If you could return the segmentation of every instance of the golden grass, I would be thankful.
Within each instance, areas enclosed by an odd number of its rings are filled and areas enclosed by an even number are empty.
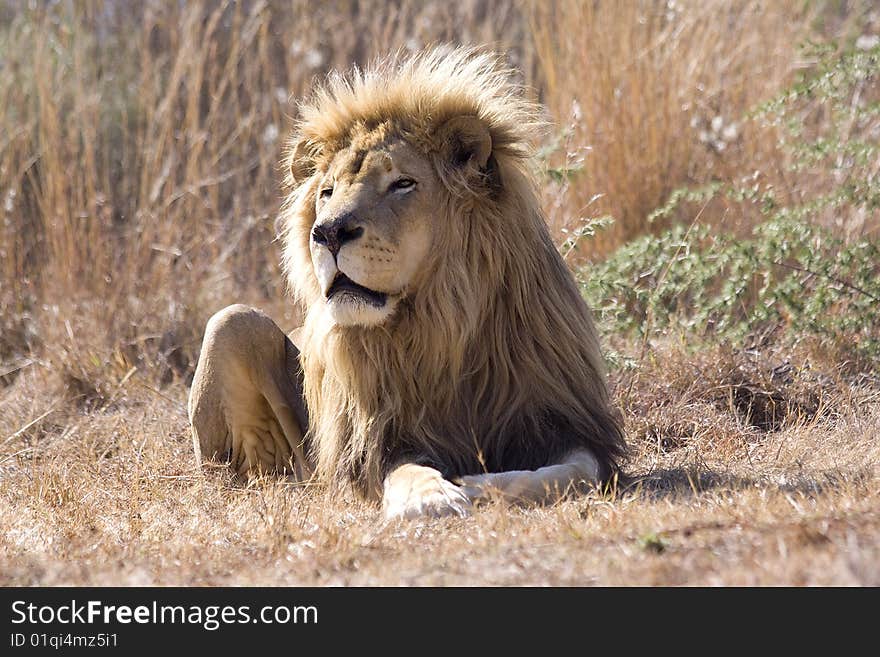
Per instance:
[[[490,504],[467,519],[444,519],[384,525],[378,508],[351,500],[327,500],[319,490],[302,489],[274,478],[238,481],[222,468],[205,474],[196,470],[184,411],[185,391],[178,387],[160,396],[133,377],[124,385],[118,401],[100,411],[80,413],[57,409],[11,440],[9,436],[54,404],[39,371],[31,371],[3,394],[0,409],[0,584],[7,585],[243,585],[880,585],[880,479],[877,472],[880,405],[876,389],[834,401],[836,417],[796,423],[778,432],[743,431],[720,450],[709,435],[696,430],[688,441],[677,443],[636,439],[627,479],[613,492],[577,497],[547,508],[519,509]],[[669,412],[736,424],[737,417],[717,408],[683,408],[670,399]],[[680,383],[672,377],[654,383],[674,387]],[[631,425],[646,421],[632,414]]]
[[[545,81],[545,98],[555,118],[568,128],[565,157],[582,162],[578,188],[571,191],[559,220],[570,227],[587,209],[588,215],[612,214],[617,221],[612,230],[599,235],[589,246],[601,253],[648,229],[645,218],[673,190],[687,183],[727,177],[747,163],[750,169],[774,169],[779,164],[772,134],[759,139],[744,130],[743,114],[792,80],[798,45],[808,34],[812,10],[804,3],[712,0],[694,3],[622,2],[536,2],[530,5],[536,52]],[[721,121],[718,138],[706,141],[713,120]]]
[[[412,49],[440,41],[488,44],[505,55],[548,109],[557,127],[548,141],[547,165],[583,168],[562,184],[545,182],[545,200],[551,226],[558,236],[591,216],[609,212],[618,219],[614,227],[582,245],[583,255],[598,255],[649,229],[644,216],[678,186],[760,169],[771,185],[783,165],[772,132],[757,134],[740,120],[746,111],[791,79],[800,64],[797,45],[804,38],[852,34],[851,24],[868,19],[871,2],[856,3],[841,14],[835,3],[759,2],[752,0],[665,3],[654,0],[617,2],[478,0],[463,3],[367,2],[345,9],[298,0],[287,4],[260,2],[137,3],[123,12],[112,1],[0,6],[0,182],[0,301],[3,305],[0,362],[33,350],[91,343],[93,352],[57,356],[59,368],[95,359],[118,380],[131,367],[167,359],[165,344],[173,343],[191,363],[205,319],[232,299],[260,304],[283,297],[273,225],[280,200],[279,152],[298,99],[326,69],[348,67],[397,48]],[[702,220],[745,229],[757,218],[741,211],[734,222],[713,205]],[[725,138],[704,139],[714,118],[741,126]],[[69,318],[84,318],[81,325],[63,323]]]

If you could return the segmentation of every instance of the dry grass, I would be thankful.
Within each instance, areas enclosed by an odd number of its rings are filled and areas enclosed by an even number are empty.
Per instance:
[[[666,412],[691,427],[685,440],[664,428],[669,417],[629,415],[634,451],[628,467],[629,479],[614,491],[571,499],[548,508],[521,509],[489,504],[470,518],[383,525],[377,508],[349,500],[328,501],[319,490],[306,490],[275,479],[237,481],[223,469],[205,474],[196,472],[184,409],[185,390],[176,388],[161,397],[133,377],[122,388],[118,399],[103,410],[81,413],[58,408],[10,440],[23,420],[38,418],[55,403],[39,373],[33,370],[3,395],[0,413],[0,528],[0,584],[261,585],[770,585],[880,585],[880,478],[878,474],[880,406],[877,389],[851,387],[827,400],[834,416],[797,421],[778,431],[764,432],[743,426],[736,413],[666,397]],[[679,386],[681,362],[666,379],[652,379],[651,386]],[[638,426],[659,432],[652,439]]]
[[[772,138],[756,139],[746,132],[741,117],[746,111],[791,80],[797,57],[797,45],[809,32],[811,12],[805,3],[775,3],[714,1],[698,3],[613,2],[573,2],[534,3],[532,14],[536,49],[545,79],[546,99],[554,116],[568,129],[563,157],[582,166],[576,178],[581,183],[570,192],[559,217],[553,217],[560,227],[576,225],[579,216],[610,213],[617,219],[614,227],[589,245],[602,252],[646,230],[645,217],[676,188],[689,182],[728,177],[748,162],[751,170],[779,166]],[[713,120],[722,121],[716,136],[708,140]],[[569,29],[573,25],[583,26],[583,31]]]
[[[760,169],[772,185],[783,163],[772,134],[754,135],[743,126],[730,139],[717,136],[708,126],[718,116],[728,126],[781,85],[802,65],[796,48],[800,38],[852,34],[853,26],[879,20],[865,1],[841,11],[834,2],[812,3],[809,12],[798,2],[628,0],[624,2],[473,0],[459,3],[410,1],[323,5],[298,0],[290,3],[244,2],[69,2],[27,5],[0,1],[0,268],[0,362],[17,362],[24,353],[39,352],[104,393],[132,367],[172,369],[183,375],[194,360],[205,319],[231,300],[276,305],[283,295],[273,225],[280,199],[278,161],[295,102],[326,69],[348,67],[392,50],[443,41],[492,45],[519,69],[558,126],[546,143],[548,166],[579,170],[558,184],[547,179],[545,199],[551,225],[558,235],[589,217],[608,212],[618,218],[614,228],[583,244],[579,256],[599,255],[649,228],[643,218],[678,186]],[[702,221],[731,223],[723,207],[712,207]],[[280,322],[293,323],[292,310],[279,303]],[[744,231],[756,218],[741,212],[738,221]]]
[[[582,244],[577,257],[598,257],[647,229],[644,217],[678,186],[760,171],[766,183],[797,194],[807,192],[782,176],[786,164],[772,133],[739,122],[744,112],[789,81],[803,65],[796,46],[802,37],[829,38],[880,25],[874,2],[637,1],[613,2],[505,0],[361,2],[98,2],[22,3],[0,0],[0,419],[0,584],[880,584],[880,487],[876,470],[880,413],[877,380],[853,378],[843,366],[804,353],[737,354],[716,346],[693,351],[652,344],[636,371],[618,374],[617,391],[633,445],[626,486],[541,509],[484,508],[472,518],[383,527],[376,509],[353,501],[332,501],[273,479],[239,483],[224,472],[195,472],[184,406],[205,319],[232,300],[262,306],[287,330],[295,327],[297,311],[285,300],[273,223],[279,203],[279,152],[298,97],[328,68],[344,68],[397,48],[412,49],[437,41],[490,44],[517,67],[558,126],[543,145],[548,166],[569,172],[544,186],[550,225],[558,237],[587,218],[610,212],[618,220],[612,229]],[[758,216],[713,203],[700,221],[746,232]],[[846,216],[833,227],[848,236]]]

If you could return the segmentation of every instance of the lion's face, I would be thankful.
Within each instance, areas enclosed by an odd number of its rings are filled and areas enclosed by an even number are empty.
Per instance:
[[[370,148],[355,144],[336,153],[325,170],[316,173],[318,180],[315,190],[315,220],[308,235],[312,267],[322,296],[318,303],[325,303],[331,322],[343,326],[370,326],[380,324],[392,316],[397,305],[402,298],[417,291],[432,244],[432,206],[439,184],[430,163],[403,139]]]

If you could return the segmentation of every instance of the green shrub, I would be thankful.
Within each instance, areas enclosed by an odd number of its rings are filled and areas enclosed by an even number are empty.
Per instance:
[[[735,182],[717,181],[701,187],[675,190],[666,204],[652,213],[648,220],[680,214],[684,210],[720,200],[735,208],[756,208],[765,219],[746,237],[701,224],[699,211],[689,227],[679,225],[657,236],[644,236],[628,244],[583,276],[583,291],[606,331],[649,335],[652,331],[673,329],[752,345],[771,335],[814,336],[841,343],[857,357],[880,358],[880,246],[871,235],[880,207],[880,105],[876,86],[880,75],[880,45],[865,49],[851,47],[840,53],[833,47],[810,46],[810,54],[819,60],[813,72],[756,110],[748,117],[778,131],[780,146],[789,155],[786,175],[790,184],[784,191],[762,181],[760,171]],[[812,184],[798,184],[808,178]]]
[[[866,240],[847,245],[824,229],[800,222],[776,220],[757,226],[751,239],[740,239],[728,234],[714,234],[709,226],[676,227],[658,236],[645,236],[625,246],[585,277],[584,292],[606,331],[639,333],[672,328],[741,341],[781,330],[794,334],[810,334],[835,338],[847,336],[859,352],[880,355],[880,247]]]

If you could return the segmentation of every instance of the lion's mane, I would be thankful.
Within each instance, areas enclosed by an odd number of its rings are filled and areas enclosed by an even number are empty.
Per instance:
[[[285,267],[293,294],[306,308],[301,354],[310,424],[308,436],[318,475],[325,480],[352,483],[363,495],[378,496],[388,469],[405,458],[437,467],[446,476],[542,467],[580,446],[593,450],[607,477],[624,451],[623,435],[610,402],[597,337],[589,311],[549,235],[530,169],[531,146],[544,125],[540,108],[526,99],[524,93],[494,56],[466,49],[439,48],[409,58],[395,57],[377,63],[367,70],[332,76],[301,108],[286,164],[307,175],[289,180],[290,192],[282,213]],[[359,132],[388,124],[431,160],[446,192],[437,201],[433,269],[428,284],[399,306],[392,320],[379,328],[335,327],[329,331],[318,322],[319,289],[310,262],[308,235],[315,218],[316,171]],[[492,141],[491,172],[476,181],[466,179],[440,155],[444,150],[436,138],[438,126],[459,115],[477,116],[488,126]]]

